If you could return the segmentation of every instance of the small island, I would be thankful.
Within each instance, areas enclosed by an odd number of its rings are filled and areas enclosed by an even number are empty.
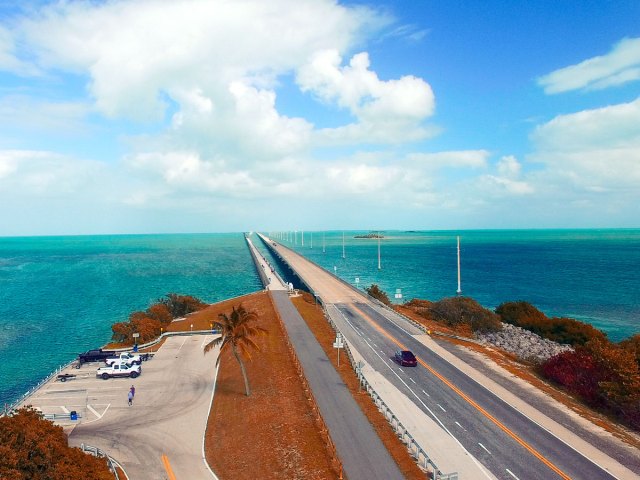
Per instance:
[[[361,235],[355,235],[354,238],[359,239],[382,239],[386,237],[380,233],[376,233],[372,232],[367,234]]]

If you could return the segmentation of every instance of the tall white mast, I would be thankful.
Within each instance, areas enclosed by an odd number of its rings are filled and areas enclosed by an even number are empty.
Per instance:
[[[342,233],[342,257],[343,259],[346,258],[345,253],[345,239],[344,230]]]
[[[304,230],[302,230],[301,233],[301,245],[304,246]]]
[[[457,277],[458,281],[457,294],[461,295],[462,292],[461,287],[461,280],[460,259],[460,236],[458,236],[457,239]]]
[[[381,267],[381,258],[380,241],[380,233],[379,231],[377,236],[378,238],[378,268],[380,271]]]
[[[323,230],[323,253],[325,253],[325,233]]]
[[[311,238],[310,242],[311,241],[310,249],[311,248],[312,250],[313,246],[313,232],[310,233]]]

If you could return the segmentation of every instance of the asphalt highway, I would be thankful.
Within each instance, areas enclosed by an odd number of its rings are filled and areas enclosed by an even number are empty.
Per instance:
[[[625,476],[615,475],[578,451],[554,433],[516,409],[484,387],[481,374],[478,382],[434,352],[429,346],[433,341],[403,318],[377,306],[366,297],[328,272],[285,247],[271,243],[277,254],[287,262],[301,279],[322,299],[328,313],[332,312],[332,318],[342,317],[341,332],[369,364],[440,425],[442,429],[432,435],[451,435],[490,472],[486,477],[513,480],[537,480],[560,479],[589,480],[630,479],[638,477],[625,468],[618,468]],[[420,360],[417,367],[400,367],[393,359],[394,351],[399,348],[412,350]],[[605,457],[600,455],[598,463]]]
[[[414,338],[411,325],[399,318],[391,320],[364,303],[352,305],[340,304],[336,306],[351,327],[351,333],[343,332],[365,358],[379,371],[388,373],[387,378],[450,433],[498,479],[544,480],[551,479],[615,479],[610,474],[584,457],[546,430],[537,425],[471,378],[463,374]],[[394,352],[398,348],[412,350],[419,360],[419,367],[400,367],[393,359]]]
[[[117,389],[118,395],[112,398],[110,406],[99,418],[80,423],[69,436],[70,445],[77,446],[83,443],[98,447],[108,453],[122,464],[130,480],[163,479],[211,479],[216,478],[203,460],[203,440],[215,381],[217,350],[204,355],[202,346],[213,339],[211,335],[199,336],[169,337],[151,361],[144,362],[142,375],[134,380],[127,378],[116,378],[108,380],[92,379],[98,388]],[[127,393],[132,382],[137,389],[132,407],[127,405]]]

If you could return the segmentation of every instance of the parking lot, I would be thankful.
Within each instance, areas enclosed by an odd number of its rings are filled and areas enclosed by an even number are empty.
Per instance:
[[[113,378],[106,380],[96,377],[96,368],[104,366],[104,362],[90,362],[82,365],[80,369],[75,368],[75,362],[59,373],[69,377],[65,380],[61,381],[57,376],[44,385],[22,404],[32,406],[43,413],[45,417],[68,429],[79,423],[86,423],[98,420],[103,417],[112,405],[127,406],[127,394],[131,385],[137,381],[127,378]],[[150,360],[142,363],[143,375],[146,369],[153,370]],[[77,415],[77,420],[71,420],[71,414],[75,411]]]

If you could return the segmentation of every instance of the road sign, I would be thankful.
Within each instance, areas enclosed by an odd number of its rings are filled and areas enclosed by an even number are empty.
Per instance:
[[[345,347],[344,346],[342,334],[338,332],[336,336],[335,342],[333,343],[333,347],[337,349],[337,364],[339,368],[340,360],[340,349]]]
[[[402,297],[401,289],[396,289],[395,298],[397,299],[401,299]]]

